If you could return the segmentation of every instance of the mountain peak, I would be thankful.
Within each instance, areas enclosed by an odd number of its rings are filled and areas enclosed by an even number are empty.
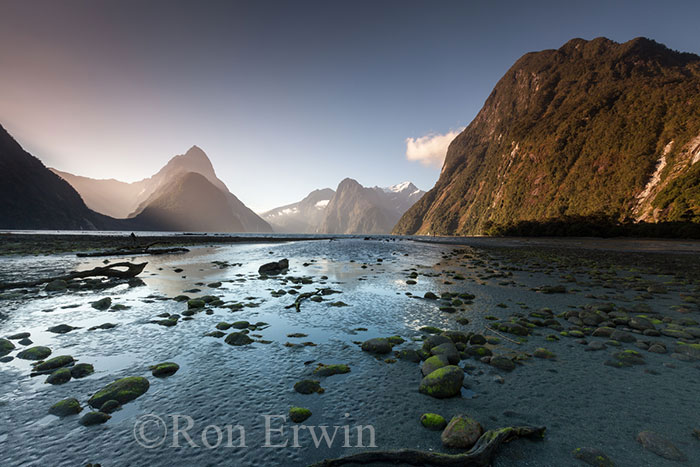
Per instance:
[[[383,188],[382,188],[384,192],[389,192],[398,193],[402,192],[407,191],[413,192],[419,190],[411,181],[405,181],[398,184]]]

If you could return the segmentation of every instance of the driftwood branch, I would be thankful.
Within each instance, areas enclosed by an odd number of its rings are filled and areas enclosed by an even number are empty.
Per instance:
[[[507,337],[491,328],[488,326],[484,326],[486,330],[487,330],[510,342],[519,345],[521,345],[521,342],[516,341]]]
[[[290,305],[286,306],[285,309],[295,308],[297,312],[301,312],[300,311],[301,302],[304,300],[323,293],[323,289],[318,289],[314,292],[306,292],[301,294],[296,298],[295,302]]]
[[[490,430],[484,433],[469,451],[459,454],[446,454],[434,452],[408,449],[392,451],[369,451],[333,459],[327,459],[311,465],[310,467],[332,467],[350,464],[387,463],[399,463],[413,465],[446,466],[475,467],[485,467],[491,465],[493,456],[500,445],[522,437],[535,438],[544,438],[546,427],[538,427],[522,426],[520,427],[508,427],[496,430]]]
[[[101,267],[96,267],[90,270],[78,271],[63,275],[44,278],[31,281],[27,281],[8,283],[0,283],[0,290],[17,288],[32,287],[58,280],[62,280],[66,281],[76,279],[81,279],[91,277],[107,277],[127,279],[135,277],[142,272],[147,264],[147,262],[135,264],[128,262],[120,262]],[[126,268],[126,270],[121,270],[116,268]]]

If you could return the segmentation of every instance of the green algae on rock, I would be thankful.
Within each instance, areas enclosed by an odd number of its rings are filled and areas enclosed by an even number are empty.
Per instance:
[[[362,350],[370,353],[379,354],[385,354],[390,353],[392,349],[392,345],[390,341],[386,338],[373,338],[366,341],[362,343]]]
[[[233,332],[226,336],[225,341],[227,344],[235,346],[241,346],[250,344],[254,342],[246,333],[240,332]]]
[[[145,378],[141,377],[126,377],[117,380],[106,386],[95,394],[88,400],[88,404],[95,408],[100,408],[106,401],[114,399],[122,405],[137,398],[145,393],[149,389],[150,385],[149,381]]]
[[[572,452],[573,457],[595,467],[614,467],[614,464],[610,458],[604,453],[598,449],[589,447],[575,448]]]
[[[445,418],[438,414],[432,413],[424,413],[420,418],[420,423],[426,428],[435,431],[441,431],[447,426],[447,422]]]
[[[79,423],[84,426],[90,426],[98,424],[102,424],[108,421],[112,417],[106,413],[94,411],[93,412],[89,412],[82,416]]]
[[[60,355],[62,356],[57,356],[45,361],[35,364],[32,371],[39,372],[44,372],[57,369],[63,367],[67,366],[74,363],[74,357],[67,355]]]
[[[313,370],[314,375],[323,376],[332,376],[332,375],[349,373],[350,369],[348,365],[344,364],[335,364],[327,365],[320,363],[317,368]]]
[[[291,407],[289,411],[289,416],[293,423],[302,423],[312,415],[312,413],[309,409],[305,408],[297,407]]]
[[[294,387],[295,391],[306,395],[314,393],[322,394],[325,390],[320,386],[320,382],[317,380],[303,380],[295,383]]]
[[[84,363],[79,363],[70,368],[70,372],[72,377],[77,379],[82,378],[94,373],[94,368],[92,364]]]
[[[457,366],[449,365],[438,369],[432,372],[423,378],[419,387],[419,392],[437,398],[447,398],[456,396],[460,394],[464,376],[463,370]]]
[[[149,369],[152,371],[152,375],[156,377],[165,377],[170,376],[176,373],[180,368],[178,364],[173,362],[165,362],[150,367]]]
[[[49,414],[57,416],[62,418],[66,416],[78,414],[82,409],[80,405],[78,400],[74,398],[66,398],[56,403],[48,409]]]
[[[21,359],[30,360],[42,360],[48,357],[52,352],[48,347],[42,346],[35,346],[22,351],[17,354],[17,358]]]
[[[63,384],[71,380],[71,374],[70,369],[66,368],[60,368],[51,373],[48,377],[46,383],[50,384],[57,385]]]
[[[15,349],[15,345],[9,340],[2,338],[0,338],[0,357],[4,356],[8,354],[13,350]]]
[[[465,415],[459,415],[452,418],[444,430],[441,435],[441,440],[444,446],[450,448],[469,449],[477,442],[483,433],[483,428],[477,421]]]

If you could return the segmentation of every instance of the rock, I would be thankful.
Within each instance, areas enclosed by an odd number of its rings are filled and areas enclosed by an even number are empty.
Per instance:
[[[90,426],[104,423],[109,420],[111,416],[105,413],[101,412],[88,412],[80,419],[79,423],[84,426]]]
[[[455,365],[459,363],[460,359],[459,353],[455,345],[451,342],[433,346],[430,350],[432,355],[440,355],[444,356],[451,365]]]
[[[67,282],[64,280],[55,280],[46,284],[44,290],[48,292],[56,292],[65,291],[67,288]]]
[[[118,401],[114,400],[108,400],[100,407],[99,411],[105,413],[109,414],[112,413],[120,408],[121,406]]]
[[[312,415],[312,413],[309,409],[305,408],[297,407],[292,407],[289,411],[289,417],[293,423],[302,423]]]
[[[28,338],[32,335],[28,332],[21,332],[8,336],[7,339],[12,340],[18,340]],[[5,339],[0,339],[0,341],[4,340]],[[2,347],[0,343],[0,348]]]
[[[508,333],[520,336],[529,336],[529,329],[526,327],[519,324],[510,322],[500,323],[497,326],[498,330]]]
[[[33,344],[33,341],[30,339],[28,338],[24,338],[20,340],[17,342],[21,345],[26,346]]]
[[[643,331],[646,330],[655,329],[655,327],[650,320],[643,317],[632,317],[628,323],[631,328]]]
[[[156,377],[165,377],[170,376],[176,373],[179,369],[179,364],[172,362],[165,362],[150,367],[149,369],[152,371],[152,375]]]
[[[111,306],[112,302],[111,298],[110,297],[106,297],[91,303],[91,306],[95,309],[102,311],[106,310]]]
[[[606,347],[605,343],[604,343],[600,341],[593,341],[589,343],[588,343],[587,347],[583,350],[590,351],[597,351],[604,350]]]
[[[52,352],[48,347],[40,346],[34,346],[36,347],[31,347],[22,351],[17,354],[17,358],[28,360],[43,360],[47,358]]]
[[[438,414],[430,413],[424,413],[420,418],[420,422],[424,427],[434,431],[439,431],[443,430],[446,426],[447,422],[445,418]]]
[[[649,431],[642,431],[637,436],[637,441],[646,449],[665,459],[682,462],[687,460],[687,457],[670,441],[657,433]]]
[[[595,337],[599,337],[610,338],[615,331],[615,329],[610,327],[608,327],[602,326],[604,327],[600,327],[593,331],[592,336]]]
[[[115,400],[122,405],[127,403],[137,398],[145,393],[149,388],[150,384],[146,378],[140,377],[127,377],[119,379],[108,385],[99,391],[88,400],[89,405],[95,408],[100,408],[107,400]]]
[[[457,366],[452,365],[448,365],[432,372],[423,378],[420,384],[419,392],[437,398],[446,398],[460,395],[464,374],[463,370]]]
[[[537,358],[548,359],[552,359],[556,358],[556,355],[552,352],[544,348],[538,348],[534,351],[533,356]]]
[[[325,390],[320,386],[320,382],[317,380],[303,380],[295,383],[294,387],[295,391],[306,395],[314,393],[322,394]]]
[[[441,355],[436,355],[430,357],[424,361],[421,367],[421,371],[424,377],[436,370],[450,364],[445,356]]]
[[[194,310],[204,308],[206,304],[203,299],[191,299],[187,301],[187,304],[188,310]]]
[[[8,354],[13,350],[15,349],[15,345],[9,340],[8,339],[0,338],[0,357],[4,356]]]
[[[74,357],[67,355],[63,355],[61,356],[57,356],[43,362],[34,365],[33,371],[38,372],[44,372],[57,369],[63,367],[67,366],[74,363]]]
[[[509,358],[502,356],[496,356],[491,358],[490,365],[491,365],[501,370],[510,372],[514,370],[516,367],[515,363]]]
[[[679,354],[685,355],[691,358],[691,359],[700,360],[700,344],[691,344],[680,342],[675,346],[675,352]]]
[[[617,341],[625,343],[632,343],[636,341],[636,337],[632,334],[628,332],[619,330],[615,330],[610,336],[611,339]]]
[[[240,332],[233,332],[226,336],[225,341],[227,344],[235,346],[241,346],[250,344],[254,342],[246,333]]]
[[[466,415],[459,415],[452,418],[447,426],[441,434],[441,439],[444,446],[450,448],[469,449],[476,443],[483,433],[483,429],[479,423]]]
[[[465,332],[453,330],[448,330],[441,333],[442,336],[446,337],[451,340],[454,344],[461,343],[465,344],[469,342],[470,338],[470,334]]]
[[[392,346],[388,339],[384,338],[373,338],[363,342],[361,347],[363,351],[376,354],[386,354],[391,352]]]
[[[317,368],[313,371],[314,375],[323,376],[332,376],[332,375],[349,373],[350,369],[348,365],[342,364],[335,364],[329,365],[319,364]]]
[[[666,347],[659,343],[653,343],[648,349],[649,352],[663,354],[667,353],[667,351]]]
[[[435,293],[431,292],[426,292],[423,298],[431,300],[437,300],[438,298],[438,297]]]
[[[94,373],[94,368],[92,364],[80,363],[73,366],[70,370],[72,377],[78,379],[82,378]]]
[[[285,272],[289,267],[289,262],[287,259],[283,259],[276,262],[267,263],[259,267],[258,273],[262,275],[277,275]]]
[[[429,351],[434,347],[446,343],[453,344],[452,340],[446,336],[440,335],[432,335],[424,339],[422,347],[424,350]]]
[[[483,335],[479,334],[474,334],[469,341],[469,344],[474,345],[483,345],[487,343],[486,339]]]
[[[247,321],[241,320],[243,321],[238,321],[231,323],[231,327],[241,330],[250,327],[250,323]]]
[[[599,467],[614,467],[614,464],[605,453],[595,448],[585,447],[573,449],[572,453],[573,457],[582,461],[592,466]]]
[[[212,331],[208,333],[205,334],[205,336],[217,338],[220,338],[224,336],[226,334],[223,332],[218,330],[216,331]]]
[[[67,398],[58,402],[49,408],[49,414],[57,416],[62,418],[66,416],[78,414],[82,409],[77,399],[73,398]]]
[[[67,382],[71,379],[71,374],[70,369],[66,368],[61,368],[56,370],[49,375],[46,381],[46,383],[57,385],[63,384]]]
[[[439,328],[432,326],[424,326],[419,329],[419,331],[431,334],[441,334],[443,331]]]
[[[92,331],[100,329],[101,330],[105,330],[114,328],[118,326],[117,324],[111,323],[103,323],[103,324],[96,326],[95,326],[88,328],[88,331]]]
[[[691,340],[695,337],[681,329],[669,328],[661,329],[660,333],[666,336],[671,337],[678,339],[684,339]]]
[[[65,324],[59,324],[61,325],[54,326],[47,329],[48,332],[50,332],[58,334],[64,334],[76,329],[80,329],[79,327],[75,327]]]
[[[11,356],[3,356],[5,357],[0,357],[0,363],[7,363],[15,359]]]
[[[485,357],[490,357],[492,354],[491,350],[486,347],[479,345],[473,345],[475,346],[470,346],[465,349],[465,354],[469,355],[478,359]]]
[[[403,349],[396,353],[397,357],[402,360],[408,361],[413,363],[417,363],[421,361],[421,358],[417,351],[413,349]]]
[[[604,321],[604,318],[600,315],[594,312],[590,311],[581,311],[579,314],[579,318],[583,325],[590,326],[597,326]]]

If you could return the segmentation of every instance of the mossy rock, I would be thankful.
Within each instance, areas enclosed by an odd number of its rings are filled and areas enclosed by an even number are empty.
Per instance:
[[[0,357],[4,356],[8,354],[17,347],[9,340],[8,339],[0,338]]]
[[[220,322],[216,325],[216,329],[223,331],[228,330],[231,326],[231,324],[226,322]]]
[[[289,416],[292,422],[297,423],[301,423],[308,419],[312,414],[310,410],[306,408],[296,407],[292,407],[289,411]]]
[[[218,330],[216,331],[212,331],[208,333],[205,334],[205,336],[217,338],[220,338],[224,336],[226,334],[223,332]]]
[[[533,356],[537,358],[548,359],[555,359],[556,355],[552,352],[547,349],[543,348],[538,348],[534,351]]]
[[[460,394],[464,375],[463,370],[457,366],[452,365],[448,365],[432,372],[423,378],[419,387],[419,392],[437,398],[447,398],[456,396]]]
[[[60,355],[62,356],[57,356],[43,362],[35,364],[33,370],[37,372],[44,372],[64,367],[74,363],[74,357],[67,355]]]
[[[350,369],[348,365],[344,364],[333,364],[329,365],[319,364],[317,368],[313,371],[314,375],[323,376],[332,376],[332,375],[349,373]]]
[[[233,332],[226,336],[225,341],[227,344],[235,346],[241,346],[250,344],[254,342],[246,333],[238,332]]]
[[[173,298],[174,301],[179,302],[185,302],[190,300],[190,297],[186,295],[178,295]]]
[[[442,329],[432,326],[424,326],[419,329],[419,331],[431,334],[440,334],[444,331]]]
[[[696,360],[700,360],[700,344],[696,343],[692,344],[682,342],[678,342],[675,348],[675,352],[686,355]]]
[[[57,416],[63,418],[63,417],[78,414],[82,409],[77,399],[73,398],[67,398],[58,402],[49,408],[49,414]]]
[[[248,321],[242,320],[240,321],[238,321],[231,323],[231,327],[238,329],[246,329],[250,327],[250,323]]]
[[[106,297],[91,303],[91,306],[95,309],[99,310],[100,311],[104,311],[110,308],[112,301],[110,297]]]
[[[35,346],[22,351],[17,354],[17,358],[28,360],[43,360],[47,358],[53,352],[48,347],[40,346]]]
[[[376,354],[386,354],[391,352],[392,348],[392,344],[388,339],[384,338],[373,338],[363,342],[361,347],[363,351]]]
[[[58,385],[63,384],[71,380],[71,374],[70,369],[66,368],[60,368],[51,373],[47,378],[46,383],[54,385]]]
[[[421,357],[415,349],[403,349],[395,353],[399,359],[407,361],[414,363],[417,363],[421,361]]]
[[[94,368],[92,364],[80,363],[73,366],[70,370],[72,377],[77,379],[82,378],[94,373]]]
[[[191,299],[187,301],[187,303],[188,309],[192,310],[193,309],[200,309],[205,307],[206,303],[201,299]]]
[[[165,377],[170,376],[176,373],[179,369],[179,364],[172,362],[165,362],[150,367],[149,369],[152,371],[152,375],[156,377]]]
[[[446,419],[439,414],[431,413],[424,413],[420,418],[421,424],[426,428],[430,430],[437,431],[441,431],[446,427],[447,423]]]
[[[114,400],[108,400],[100,407],[99,411],[105,413],[109,414],[112,413],[120,408],[121,406],[118,401]]]
[[[111,416],[105,413],[101,412],[93,411],[94,412],[89,412],[84,415],[80,419],[79,423],[84,426],[89,426],[106,423],[111,417]]]
[[[317,380],[303,380],[295,383],[294,387],[295,391],[306,395],[314,393],[322,394],[325,390],[320,386],[320,382]]]
[[[46,284],[44,290],[48,292],[57,292],[64,291],[66,290],[68,285],[66,281],[64,280],[55,280]]]
[[[437,300],[438,298],[438,297],[435,293],[431,292],[426,292],[423,297],[423,298],[431,300]]]
[[[60,324],[55,326],[54,326],[47,329],[48,332],[51,332],[57,334],[65,334],[71,331],[77,329],[81,329],[78,327],[71,326],[67,324]]]
[[[483,433],[483,428],[477,421],[465,415],[460,415],[452,418],[447,426],[441,434],[441,439],[444,446],[449,448],[468,449],[472,447],[479,439]]]
[[[426,359],[423,363],[421,367],[422,376],[426,376],[438,369],[449,365],[450,364],[447,358],[443,355],[435,355]]]
[[[89,405],[95,408],[100,408],[107,400],[115,400],[122,405],[127,403],[137,398],[145,393],[149,389],[150,385],[149,381],[145,378],[141,377],[128,377],[119,379],[108,385],[99,391],[88,400]]]
[[[399,345],[405,342],[405,341],[402,337],[398,336],[392,336],[386,338],[392,346]]]

